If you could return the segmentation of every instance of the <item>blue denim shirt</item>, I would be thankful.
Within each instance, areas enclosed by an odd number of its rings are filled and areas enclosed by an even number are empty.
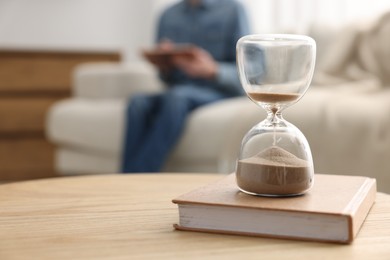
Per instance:
[[[239,38],[245,35],[249,34],[249,25],[246,13],[242,5],[235,1],[231,0],[203,0],[200,5],[193,7],[185,0],[183,0],[169,8],[161,15],[157,33],[157,42],[166,38],[176,43],[187,43],[194,44],[208,51],[218,63],[218,73],[215,80],[194,79],[189,77],[182,72],[177,70],[163,78],[169,85],[184,84],[194,84],[203,87],[208,87],[217,89],[223,93],[234,96],[244,93],[239,81],[236,65],[236,44]]]

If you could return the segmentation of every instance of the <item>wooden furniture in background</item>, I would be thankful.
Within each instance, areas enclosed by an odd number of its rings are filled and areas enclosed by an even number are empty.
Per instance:
[[[45,138],[44,128],[46,113],[48,109],[53,103],[70,95],[72,81],[71,74],[76,65],[87,62],[110,61],[120,61],[120,53],[116,51],[86,51],[28,50],[0,48],[0,180],[16,180],[49,177],[55,176],[54,165],[54,148]]]
[[[320,255],[320,259],[390,259],[390,196],[379,192],[376,201],[355,241],[350,245],[310,242],[230,235],[175,231],[172,225],[178,222],[178,208],[170,200],[188,191],[216,180],[224,176],[213,174],[161,174],[101,175],[55,178],[5,184],[0,185],[0,238],[0,259],[190,259],[317,259]]]

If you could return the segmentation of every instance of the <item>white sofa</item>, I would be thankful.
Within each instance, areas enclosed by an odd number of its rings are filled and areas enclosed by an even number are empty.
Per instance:
[[[361,74],[355,79],[340,80],[340,77],[324,77],[330,65],[335,66],[328,58],[323,58],[317,63],[316,82],[299,102],[285,110],[284,117],[299,128],[306,136],[311,147],[316,173],[323,173],[357,175],[364,175],[377,178],[379,191],[390,192],[390,90],[373,77],[359,78]],[[55,104],[50,110],[47,119],[47,136],[57,146],[56,163],[57,170],[64,175],[81,174],[95,174],[119,172],[124,126],[125,108],[128,97],[135,92],[141,91],[154,92],[161,91],[165,88],[158,79],[154,70],[146,64],[102,63],[93,63],[80,65],[74,72],[74,89],[73,97]],[[245,97],[239,97],[201,107],[191,114],[180,142],[174,150],[163,171],[184,172],[211,172],[228,173],[234,171],[235,163],[243,136],[252,126],[265,118],[265,113]]]

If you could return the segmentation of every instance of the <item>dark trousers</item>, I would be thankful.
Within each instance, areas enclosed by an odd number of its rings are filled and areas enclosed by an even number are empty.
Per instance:
[[[128,104],[126,114],[126,125],[122,164],[122,172],[126,173],[135,172],[156,172],[160,171],[173,147],[175,146],[183,131],[187,117],[191,111],[203,105],[225,98],[225,95],[213,89],[189,85],[178,85],[161,94],[150,95],[142,94],[133,96]]]

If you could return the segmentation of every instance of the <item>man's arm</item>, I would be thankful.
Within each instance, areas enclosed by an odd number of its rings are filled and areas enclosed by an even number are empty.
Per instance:
[[[244,8],[241,4],[237,3],[234,14],[230,16],[232,18],[230,28],[232,28],[232,32],[230,36],[228,48],[229,58],[232,62],[218,62],[218,71],[216,77],[216,81],[218,85],[222,88],[226,89],[229,93],[236,94],[243,94],[244,92],[241,86],[237,70],[236,63],[236,44],[239,39],[243,36],[250,34],[250,28],[248,18],[246,12]]]

